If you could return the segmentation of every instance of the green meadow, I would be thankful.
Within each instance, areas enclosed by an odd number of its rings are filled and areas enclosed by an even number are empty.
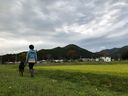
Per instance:
[[[18,65],[0,65],[0,96],[128,96],[128,61],[116,61],[114,62],[105,63],[101,62],[90,62],[70,63],[61,63],[41,64],[36,64],[34,67],[34,77],[32,78],[30,77],[29,70],[28,66],[25,67],[24,76],[22,77],[19,76]]]

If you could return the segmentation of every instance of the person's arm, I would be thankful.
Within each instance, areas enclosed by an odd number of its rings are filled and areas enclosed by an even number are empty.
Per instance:
[[[37,55],[35,51],[35,62],[37,65]]]

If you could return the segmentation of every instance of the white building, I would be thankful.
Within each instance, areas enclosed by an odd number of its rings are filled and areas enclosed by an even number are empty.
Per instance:
[[[99,59],[101,58],[96,58],[95,61],[101,61]]]
[[[101,57],[99,58],[104,60],[104,62],[111,62],[111,57]]]

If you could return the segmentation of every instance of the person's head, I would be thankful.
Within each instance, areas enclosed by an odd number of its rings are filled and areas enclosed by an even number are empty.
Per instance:
[[[34,49],[34,46],[33,45],[29,45],[30,50],[31,49]]]

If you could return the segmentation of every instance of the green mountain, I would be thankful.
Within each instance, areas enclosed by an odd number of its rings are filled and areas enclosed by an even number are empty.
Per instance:
[[[79,46],[72,44],[70,44],[64,47],[58,47],[51,49],[42,49],[37,52],[38,60],[42,60],[44,59],[46,60],[48,55],[52,56],[49,58],[52,59],[69,59],[67,55],[67,52],[70,50],[75,50],[76,52],[73,58],[73,59],[88,58],[98,58],[102,55],[94,53],[93,53],[85,49],[79,47]],[[2,56],[2,60],[3,64],[5,62],[11,62],[20,61],[20,57],[19,55],[23,53],[28,53],[26,52],[21,52],[17,54],[7,54]]]
[[[128,51],[128,46],[125,46],[121,48],[116,52],[110,55],[112,58],[117,59],[122,59],[122,55],[123,53]]]
[[[112,54],[118,51],[120,48],[111,48],[113,49],[109,49],[101,50],[101,51],[105,52],[109,52],[107,53]],[[101,54],[100,52],[96,52],[96,53]]]
[[[93,53],[85,49],[79,47],[79,46],[72,44],[70,44],[64,47],[58,47],[51,49],[42,49],[37,52],[38,58],[38,60],[42,60],[44,59],[46,60],[48,55],[52,56],[49,58],[52,59],[69,59],[67,56],[67,52],[70,50],[75,50],[76,52],[73,58],[73,59],[86,58],[98,58],[103,55],[97,53]],[[104,51],[109,53],[110,55],[108,56],[110,56],[114,59],[118,59],[118,58],[122,59],[122,55],[123,53],[128,51],[128,46],[125,46],[121,48],[117,48],[109,49],[109,52],[108,49],[104,50]],[[23,53],[27,53],[25,52],[20,52],[22,53],[14,54],[7,54],[2,56],[2,62],[7,62],[8,60],[8,62],[12,61],[10,62],[20,61],[20,59],[19,55]]]
[[[100,52],[102,51],[110,53],[109,54],[109,56],[116,60],[118,59],[122,59],[122,54],[128,51],[128,46],[125,46],[121,48],[115,48],[102,50],[99,52],[95,52],[98,54],[102,54]]]
[[[85,49],[79,47],[79,46],[73,44],[69,44],[71,45],[68,45],[64,47],[58,47],[51,49],[42,49],[38,51],[38,58],[39,60],[46,59],[47,54],[48,55],[51,55],[51,57],[49,58],[53,59],[51,58],[56,59],[62,59],[63,58],[68,59],[67,54],[68,51],[71,50],[75,50],[76,52],[75,57],[74,55],[74,59],[85,58],[96,58],[101,56],[101,55],[94,53],[91,52]]]

